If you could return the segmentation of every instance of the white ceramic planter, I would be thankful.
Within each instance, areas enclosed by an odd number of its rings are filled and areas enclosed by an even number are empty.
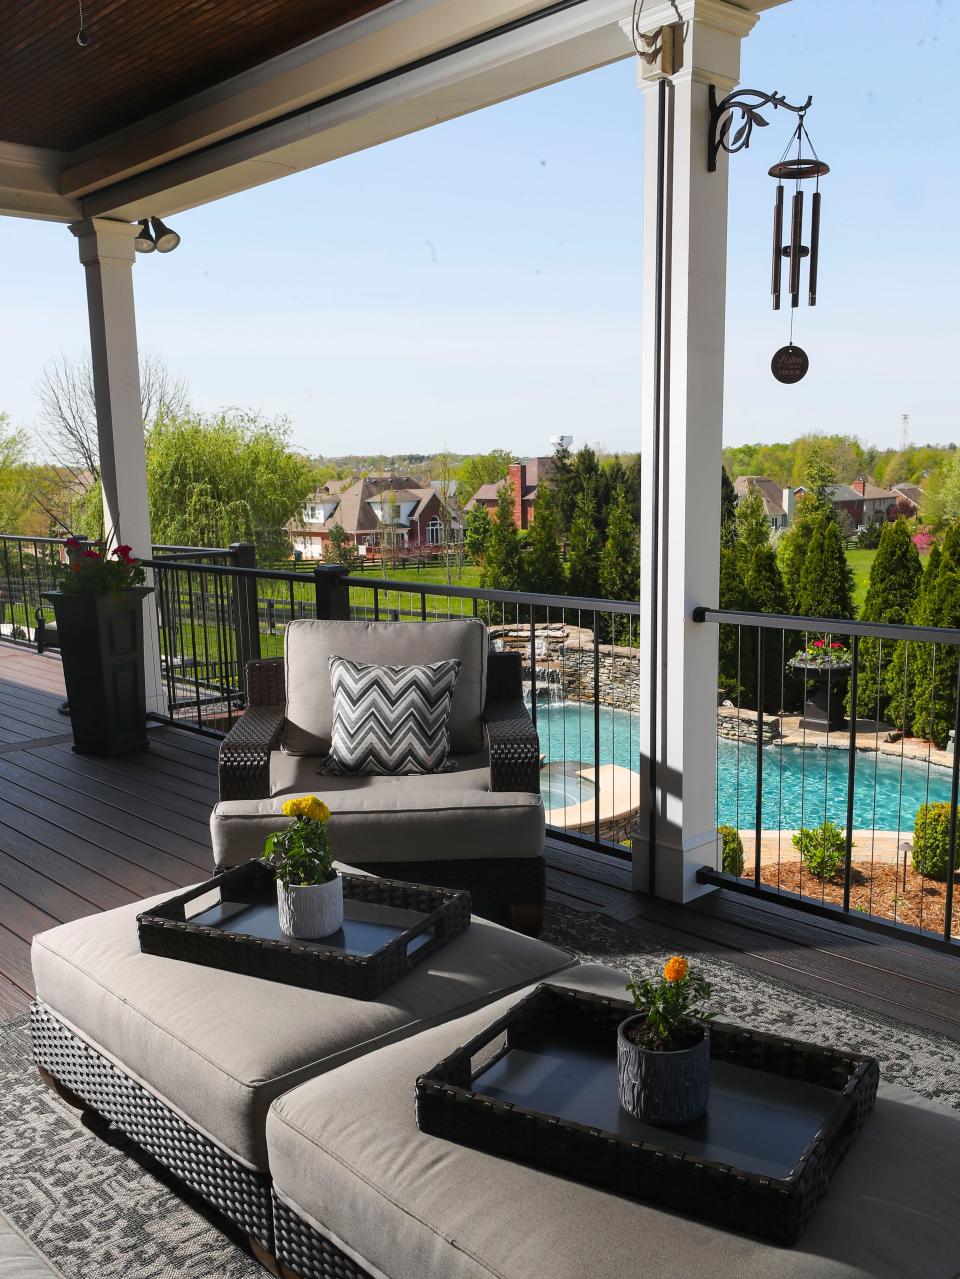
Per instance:
[[[288,887],[277,880],[277,894],[280,926],[284,933],[299,939],[313,939],[326,937],[338,931],[342,927],[344,912],[342,879],[338,873],[333,879],[321,884]]]

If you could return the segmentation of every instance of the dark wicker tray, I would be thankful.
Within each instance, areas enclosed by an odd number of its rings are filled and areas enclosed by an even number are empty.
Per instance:
[[[620,1109],[617,1092],[616,1031],[633,1004],[543,984],[486,1029],[416,1081],[417,1121],[421,1131],[781,1244],[795,1243],[826,1191],[830,1178],[873,1107],[880,1074],[876,1061],[715,1022],[711,1024],[711,1099],[706,1118],[672,1131],[645,1124]]]
[[[250,861],[138,915],[140,950],[153,954],[358,999],[373,999],[449,940],[468,929],[472,904],[469,893],[370,876],[343,874],[345,926],[333,937],[315,941],[296,940],[280,931],[276,898],[276,882],[270,869],[258,861]]]

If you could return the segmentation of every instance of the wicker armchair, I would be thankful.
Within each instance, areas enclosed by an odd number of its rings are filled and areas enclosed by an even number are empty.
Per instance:
[[[541,843],[538,857],[526,849],[523,856],[502,855],[464,858],[444,856],[434,837],[434,846],[424,850],[432,855],[409,860],[358,859],[354,852],[343,859],[363,869],[404,879],[448,887],[465,887],[471,891],[475,912],[535,935],[541,927],[544,899],[544,869]],[[272,758],[275,769],[285,726],[285,678],[283,658],[249,661],[246,674],[247,707],[221,744],[219,759],[220,801],[261,801],[284,793],[271,778]],[[487,659],[487,689],[483,717],[489,766],[489,793],[521,792],[539,796],[540,749],[538,736],[522,696],[521,654],[489,652]],[[476,821],[483,821],[483,808],[476,809]],[[331,798],[336,816],[336,797]],[[375,784],[378,778],[364,779]]]

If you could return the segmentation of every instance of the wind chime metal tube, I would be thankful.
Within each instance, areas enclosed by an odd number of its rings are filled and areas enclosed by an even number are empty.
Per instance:
[[[783,205],[784,188],[782,184],[778,184],[776,190],[774,216],[771,291],[773,298],[773,309],[780,310],[781,300],[782,260]]]
[[[798,308],[800,300],[800,276],[802,257],[803,191],[799,189],[794,194],[792,201],[792,214],[791,237],[789,249],[790,267],[790,278],[791,308]]]
[[[810,306],[816,306],[820,223],[820,213],[821,195],[817,189],[812,196],[811,221],[811,236],[808,286],[809,290],[808,301]]]

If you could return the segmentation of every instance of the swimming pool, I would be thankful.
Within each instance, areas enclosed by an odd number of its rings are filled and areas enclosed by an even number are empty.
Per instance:
[[[846,822],[848,750],[772,746],[763,747],[763,829],[789,829],[820,824],[825,818],[842,827]],[[950,801],[950,771],[942,767],[867,751],[857,751],[854,818],[855,829],[912,830],[917,809],[923,802]],[[756,745],[721,739],[718,744],[717,823],[752,829],[755,823]],[[580,703],[540,704],[537,710],[541,747],[549,762],[579,761],[584,768],[595,766],[594,749],[594,706]],[[600,710],[599,764],[615,763],[636,772],[639,768],[639,715],[602,706]],[[566,769],[561,776],[544,786],[544,803],[549,810],[577,802],[577,782]],[[593,787],[583,792],[582,801],[592,797]]]

